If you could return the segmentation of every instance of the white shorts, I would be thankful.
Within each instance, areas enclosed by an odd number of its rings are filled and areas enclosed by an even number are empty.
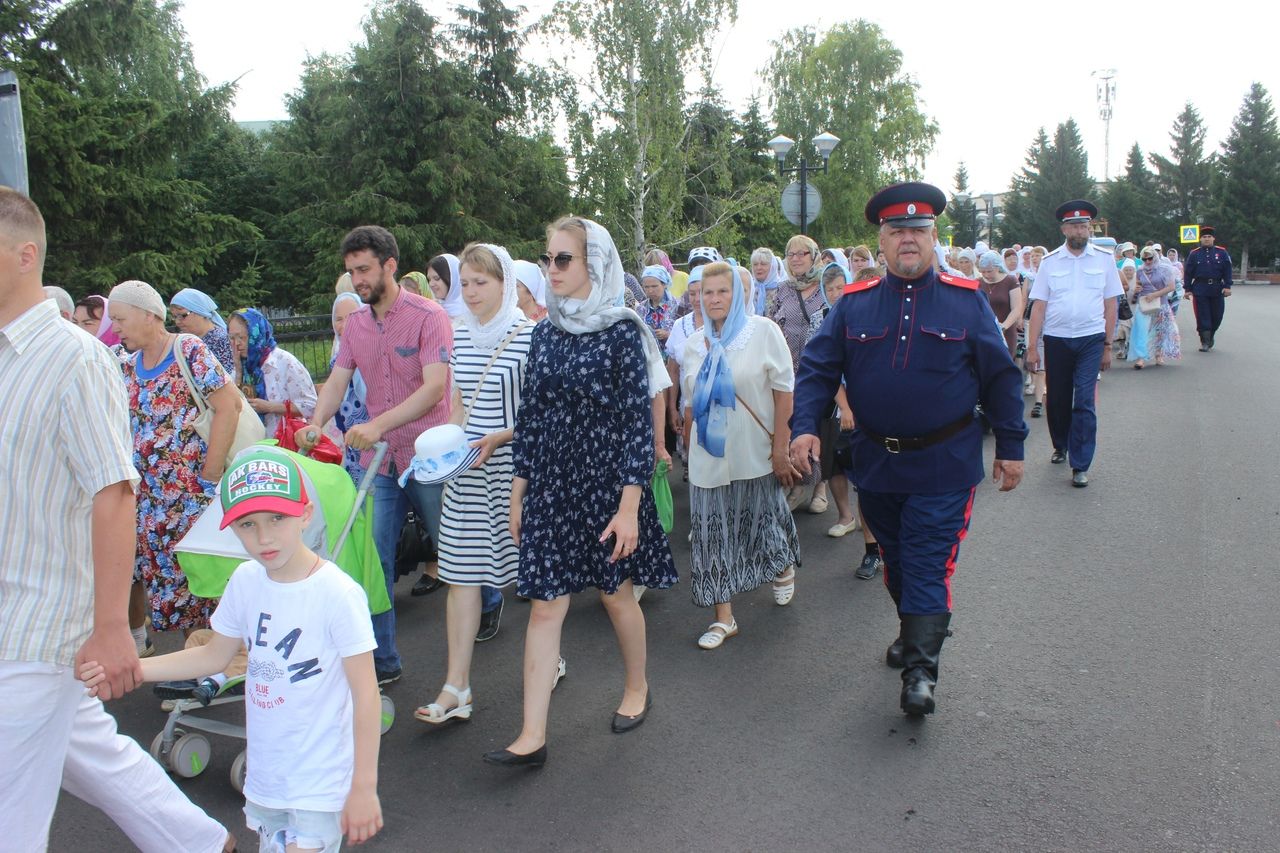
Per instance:
[[[280,809],[270,808],[247,801],[244,810],[248,828],[259,833],[260,853],[284,853],[290,843],[304,850],[319,850],[325,853],[335,853],[340,850],[342,838],[341,813],[292,809]]]

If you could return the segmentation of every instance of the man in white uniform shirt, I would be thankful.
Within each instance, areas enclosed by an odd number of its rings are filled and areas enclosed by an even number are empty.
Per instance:
[[[1045,368],[1047,383],[1047,420],[1054,450],[1050,461],[1057,464],[1070,460],[1073,486],[1088,486],[1088,473],[1096,447],[1097,420],[1095,407],[1096,385],[1100,372],[1110,368],[1112,342],[1117,322],[1118,304],[1116,298],[1124,293],[1112,252],[1090,245],[1091,223],[1098,213],[1096,207],[1086,200],[1067,201],[1055,211],[1066,242],[1043,258],[1030,293],[1033,304],[1027,341],[1036,341],[1043,331]],[[1034,369],[1039,357],[1035,347],[1029,345],[1026,360],[1027,369]]]

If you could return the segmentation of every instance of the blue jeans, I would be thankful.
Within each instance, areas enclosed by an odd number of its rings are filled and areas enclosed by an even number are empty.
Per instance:
[[[374,653],[376,670],[383,672],[401,668],[401,660],[396,646],[394,600],[395,564],[397,545],[410,508],[421,518],[433,540],[438,541],[443,486],[439,484],[426,485],[410,478],[403,489],[398,485],[397,477],[379,474],[374,482],[373,538],[384,573],[391,609],[372,617],[374,633],[378,646]],[[502,590],[482,586],[482,610],[487,613],[497,608],[502,602]]]
[[[1096,448],[1097,423],[1096,408],[1096,390],[1105,340],[1103,333],[1076,338],[1066,338],[1044,335],[1044,364],[1046,375],[1046,413],[1053,447],[1058,450],[1067,450],[1072,470],[1089,471]]]

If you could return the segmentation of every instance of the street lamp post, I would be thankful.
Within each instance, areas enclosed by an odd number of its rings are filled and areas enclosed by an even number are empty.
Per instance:
[[[779,176],[794,172],[799,174],[800,190],[800,234],[807,234],[808,215],[807,200],[808,176],[810,172],[819,173],[827,173],[830,156],[841,139],[825,131],[812,139],[812,143],[822,158],[821,168],[809,165],[807,160],[802,156],[797,167],[785,168],[783,164],[788,154],[795,145],[795,141],[784,135],[777,135],[766,144],[776,157]]]
[[[986,227],[989,244],[994,243],[994,228],[1005,220],[1005,215],[995,204],[994,193],[984,193],[979,196],[983,201],[986,210],[979,212],[976,207],[972,208],[972,220],[974,233],[980,238],[982,228]],[[964,206],[973,199],[966,193],[959,193],[954,196],[954,200],[958,206]]]

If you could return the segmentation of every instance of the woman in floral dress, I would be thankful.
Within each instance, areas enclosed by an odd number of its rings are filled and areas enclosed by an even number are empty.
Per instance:
[[[517,592],[533,601],[525,643],[523,729],[510,747],[485,754],[487,762],[507,766],[538,766],[545,762],[547,717],[559,659],[561,629],[573,594],[596,587],[617,634],[625,671],[624,691],[611,725],[615,733],[631,731],[644,721],[652,702],[646,675],[646,624],[632,587],[669,588],[677,579],[667,539],[659,522],[650,484],[656,464],[651,399],[671,385],[655,340],[636,312],[616,304],[625,288],[621,260],[607,231],[593,221],[569,217],[548,229],[549,317],[534,330],[514,436],[514,476],[511,495],[510,531],[520,550]]]
[[[199,338],[188,334],[181,337],[182,352],[201,394],[215,415],[209,444],[194,429],[199,410],[173,352],[179,338],[164,328],[165,306],[162,298],[148,284],[128,281],[112,290],[109,309],[113,327],[131,356],[122,366],[130,403],[135,462],[141,476],[137,495],[138,539],[134,582],[142,582],[154,630],[193,630],[207,626],[214,602],[192,595],[174,554],[177,545],[211,500],[234,436],[240,403],[238,391],[217,359]]]

